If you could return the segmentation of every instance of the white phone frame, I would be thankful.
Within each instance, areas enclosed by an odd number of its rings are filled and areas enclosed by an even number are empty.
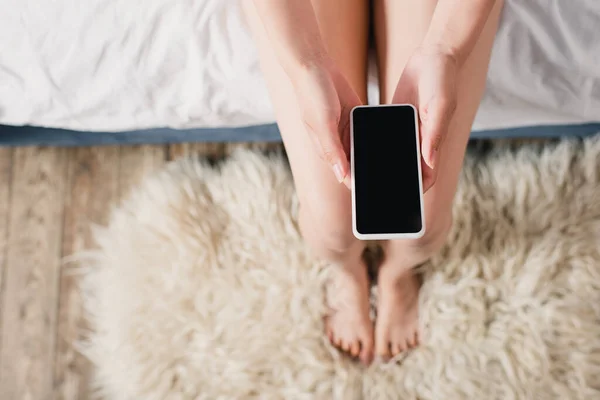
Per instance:
[[[417,109],[411,104],[391,104],[387,105],[363,105],[354,107],[350,114],[350,136],[351,170],[352,216],[352,229],[355,237],[360,240],[378,240],[401,239],[417,239],[422,237],[425,233],[425,217],[424,212],[423,189],[420,146],[419,123]],[[414,113],[415,121],[416,150],[417,154],[417,167],[419,182],[419,192],[422,226],[420,232],[406,233],[393,233],[371,234],[363,234],[358,232],[357,228],[356,217],[355,174],[354,170],[355,166],[354,157],[354,110],[361,108],[400,107],[405,107],[407,106],[411,107]]]

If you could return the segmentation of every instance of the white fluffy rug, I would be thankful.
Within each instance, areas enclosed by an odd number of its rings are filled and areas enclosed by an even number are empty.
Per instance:
[[[395,365],[374,365],[366,369],[338,354],[322,334],[323,284],[329,270],[313,258],[303,244],[295,220],[296,201],[290,175],[284,160],[241,151],[216,169],[192,160],[174,162],[164,171],[147,179],[114,213],[108,227],[97,230],[98,251],[87,261],[82,280],[86,309],[94,330],[83,349],[97,367],[95,381],[103,397],[111,399],[528,399],[600,399],[600,136],[582,141],[565,141],[555,145],[531,145],[517,149],[498,144],[484,156],[469,154],[456,199],[455,224],[446,248],[426,266],[420,301],[420,318],[425,343]]]

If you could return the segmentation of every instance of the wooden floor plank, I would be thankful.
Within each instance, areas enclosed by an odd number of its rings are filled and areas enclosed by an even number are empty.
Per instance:
[[[189,143],[177,143],[168,145],[167,150],[167,160],[171,161],[179,158],[188,157],[190,154],[190,149],[191,147]]]
[[[143,177],[163,166],[167,160],[168,150],[168,145],[138,145],[134,146],[124,146],[120,148],[119,194],[121,199],[127,195],[133,186],[137,185],[141,181]]]
[[[11,200],[5,285],[2,320],[2,346],[0,350],[0,391],[3,399],[51,399],[53,375],[52,367],[54,359],[62,228],[63,216],[64,188],[66,176],[66,153],[64,149],[27,147],[14,149]]]
[[[5,286],[6,260],[8,233],[8,218],[10,206],[10,195],[12,172],[12,158],[13,150],[9,148],[0,148],[0,324],[3,308],[3,294]],[[1,328],[0,330],[0,349],[2,344]],[[0,374],[0,383],[2,378]]]
[[[225,154],[226,144],[222,143],[181,143],[169,145],[168,154],[168,160],[175,160],[182,157],[198,156],[205,157],[212,160],[218,160],[224,157]]]
[[[238,149],[243,148],[256,150],[265,152],[276,151],[284,148],[281,142],[232,142],[230,143],[183,143],[173,144],[168,146],[167,156],[168,160],[174,160],[181,157],[198,156],[209,158],[211,160],[218,160],[230,155]]]
[[[261,151],[262,152],[266,152],[275,151],[283,148],[282,143],[278,142],[234,142],[230,143],[227,143],[225,149],[225,155],[230,155],[238,149],[243,148]]]
[[[147,174],[161,167],[166,161],[187,156],[199,156],[214,160],[219,160],[241,147],[268,151],[282,147],[277,143],[188,143],[175,145],[153,145],[65,149],[36,148],[0,149],[0,398],[31,399],[45,398],[68,399],[86,399],[90,396],[88,382],[91,366],[76,350],[75,344],[85,332],[86,327],[81,308],[81,298],[69,265],[61,265],[62,258],[92,246],[89,227],[91,223],[106,224],[110,208]]]
[[[68,257],[79,252],[89,249],[93,246],[90,225],[95,224],[105,225],[108,221],[110,210],[118,199],[119,159],[119,147],[98,147],[69,149],[69,155],[67,187],[65,193],[66,198],[62,250],[63,257]],[[76,343],[85,337],[87,326],[83,313],[82,300],[77,284],[77,278],[70,264],[63,264],[61,268],[56,357],[54,361],[54,399],[76,400],[90,398],[89,381],[92,370],[92,364],[76,350]]]

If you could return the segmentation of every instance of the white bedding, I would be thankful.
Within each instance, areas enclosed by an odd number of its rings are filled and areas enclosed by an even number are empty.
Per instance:
[[[147,0],[140,2],[129,0],[0,0],[0,124],[27,124],[95,131],[135,129],[164,126],[179,128],[235,126],[273,122],[274,117],[257,61],[256,52],[239,8],[238,0]],[[506,4],[490,67],[487,91],[475,123],[475,129],[489,129],[529,125],[600,121],[600,0],[509,0]],[[377,99],[377,87],[371,78],[370,98]]]

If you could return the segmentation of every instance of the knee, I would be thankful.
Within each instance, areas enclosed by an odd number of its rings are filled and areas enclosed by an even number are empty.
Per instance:
[[[352,232],[351,209],[349,204],[340,204],[334,208],[325,210],[322,205],[316,204],[301,204],[299,216],[301,231],[306,241],[319,256],[332,260],[340,258],[352,248],[358,241],[354,236]]]
[[[445,245],[452,226],[452,215],[450,211],[444,215],[432,215],[431,221],[428,225],[425,233],[422,237],[410,242],[410,249],[417,258],[422,262],[428,259],[438,252]]]
[[[452,227],[452,213],[445,215],[427,215],[430,222],[427,225],[424,235],[418,239],[395,241],[388,250],[406,260],[411,267],[421,264],[433,257],[444,245]]]

